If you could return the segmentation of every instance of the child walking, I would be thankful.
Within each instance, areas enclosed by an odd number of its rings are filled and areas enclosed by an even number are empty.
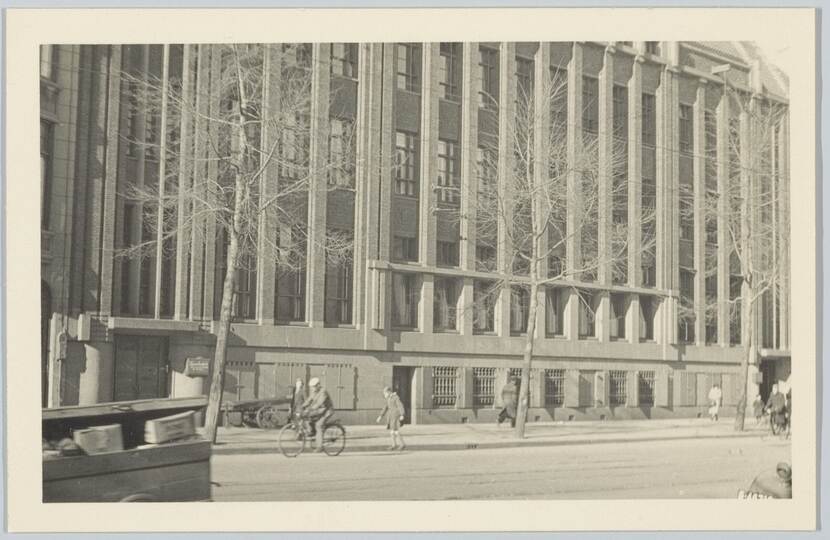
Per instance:
[[[384,415],[386,415],[387,427],[390,432],[392,445],[388,450],[404,450],[406,446],[400,432],[401,423],[404,419],[405,412],[404,407],[398,395],[388,387],[383,388],[383,394],[387,402],[376,419],[376,423],[380,422]],[[397,444],[400,440],[400,445]]]

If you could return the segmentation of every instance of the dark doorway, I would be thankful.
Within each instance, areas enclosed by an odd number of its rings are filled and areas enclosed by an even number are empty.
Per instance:
[[[398,395],[405,408],[405,423],[411,423],[411,410],[413,405],[412,394],[412,384],[414,372],[414,368],[410,366],[393,366],[392,388]]]
[[[775,384],[775,380],[776,370],[774,361],[765,360],[760,363],[760,371],[762,378],[759,388],[759,393],[764,403],[767,402],[771,393],[773,384]]]
[[[118,336],[116,339],[114,401],[160,398],[168,396],[168,347],[166,338],[158,337],[132,336]]]
[[[49,347],[50,321],[52,314],[52,304],[50,288],[46,283],[42,281],[41,286],[41,373],[42,379],[41,392],[41,397],[42,407],[47,407],[49,378]]]

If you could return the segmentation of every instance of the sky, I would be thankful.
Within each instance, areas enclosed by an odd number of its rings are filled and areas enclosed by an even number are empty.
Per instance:
[[[755,41],[763,50],[771,62],[789,76],[790,68],[795,62],[788,42],[780,39],[762,39]]]

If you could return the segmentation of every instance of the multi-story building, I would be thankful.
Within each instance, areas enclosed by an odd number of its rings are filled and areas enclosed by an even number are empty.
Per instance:
[[[741,317],[749,317],[761,336],[750,379],[750,398],[789,376],[788,131],[786,120],[770,129],[774,168],[769,187],[771,209],[762,217],[774,225],[773,255],[779,270],[753,315],[740,310],[742,291],[731,254],[725,216],[706,217],[707,197],[716,197],[734,176],[727,162],[731,132],[748,143],[732,95],[759,95],[786,110],[787,80],[752,44],[741,42],[536,42],[532,43],[323,43],[294,46],[291,61],[308,71],[310,84],[309,162],[344,153],[346,131],[354,133],[354,164],[320,180],[326,188],[308,190],[301,215],[311,241],[336,228],[355,240],[347,263],[330,264],[324,256],[306,256],[304,264],[285,269],[264,251],[252,256],[238,272],[227,367],[225,399],[283,397],[296,378],[322,377],[343,420],[362,423],[374,418],[386,384],[396,387],[415,422],[493,421],[501,387],[521,363],[526,299],[507,290],[482,307],[468,310],[483,283],[513,269],[480,264],[493,248],[477,240],[476,220],[449,223],[437,209],[443,204],[462,206],[475,195],[486,140],[504,140],[517,97],[542,74],[563,78],[566,98],[558,112],[571,140],[590,134],[602,143],[624,148],[625,164],[613,180],[628,182],[627,195],[603,226],[630,226],[650,208],[653,248],[638,250],[639,234],[630,235],[621,276],[546,285],[531,373],[531,420],[700,415],[712,384],[722,384],[726,409],[734,407],[740,390]],[[43,400],[48,406],[206,393],[207,380],[187,367],[195,357],[212,357],[225,268],[223,235],[207,217],[205,234],[160,241],[146,257],[120,257],[123,247],[153,240],[148,214],[128,200],[127,183],[154,185],[171,173],[167,155],[206,152],[204,138],[192,141],[200,114],[176,116],[175,125],[144,109],[136,89],[140,81],[175,81],[182,88],[209,88],[221,59],[215,46],[186,45],[74,46],[43,47],[41,74]],[[168,190],[203,175],[216,177],[216,167],[178,167]],[[502,144],[498,160],[510,149]]]

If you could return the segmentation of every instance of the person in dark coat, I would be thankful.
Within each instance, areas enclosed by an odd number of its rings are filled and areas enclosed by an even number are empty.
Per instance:
[[[517,412],[518,397],[519,389],[518,385],[519,381],[516,377],[511,377],[502,389],[501,397],[503,407],[499,413],[498,418],[498,426],[508,418],[510,419],[511,427],[515,427]]]
[[[391,440],[392,444],[388,450],[404,450],[406,446],[400,432],[401,425],[405,416],[405,409],[398,395],[388,387],[384,387],[383,392],[386,403],[376,420],[378,423],[386,415],[387,428],[390,432]]]
[[[773,385],[772,389],[772,393],[769,398],[766,407],[770,414],[771,427],[784,427],[787,422],[787,407],[786,398],[778,389],[778,385]]]

